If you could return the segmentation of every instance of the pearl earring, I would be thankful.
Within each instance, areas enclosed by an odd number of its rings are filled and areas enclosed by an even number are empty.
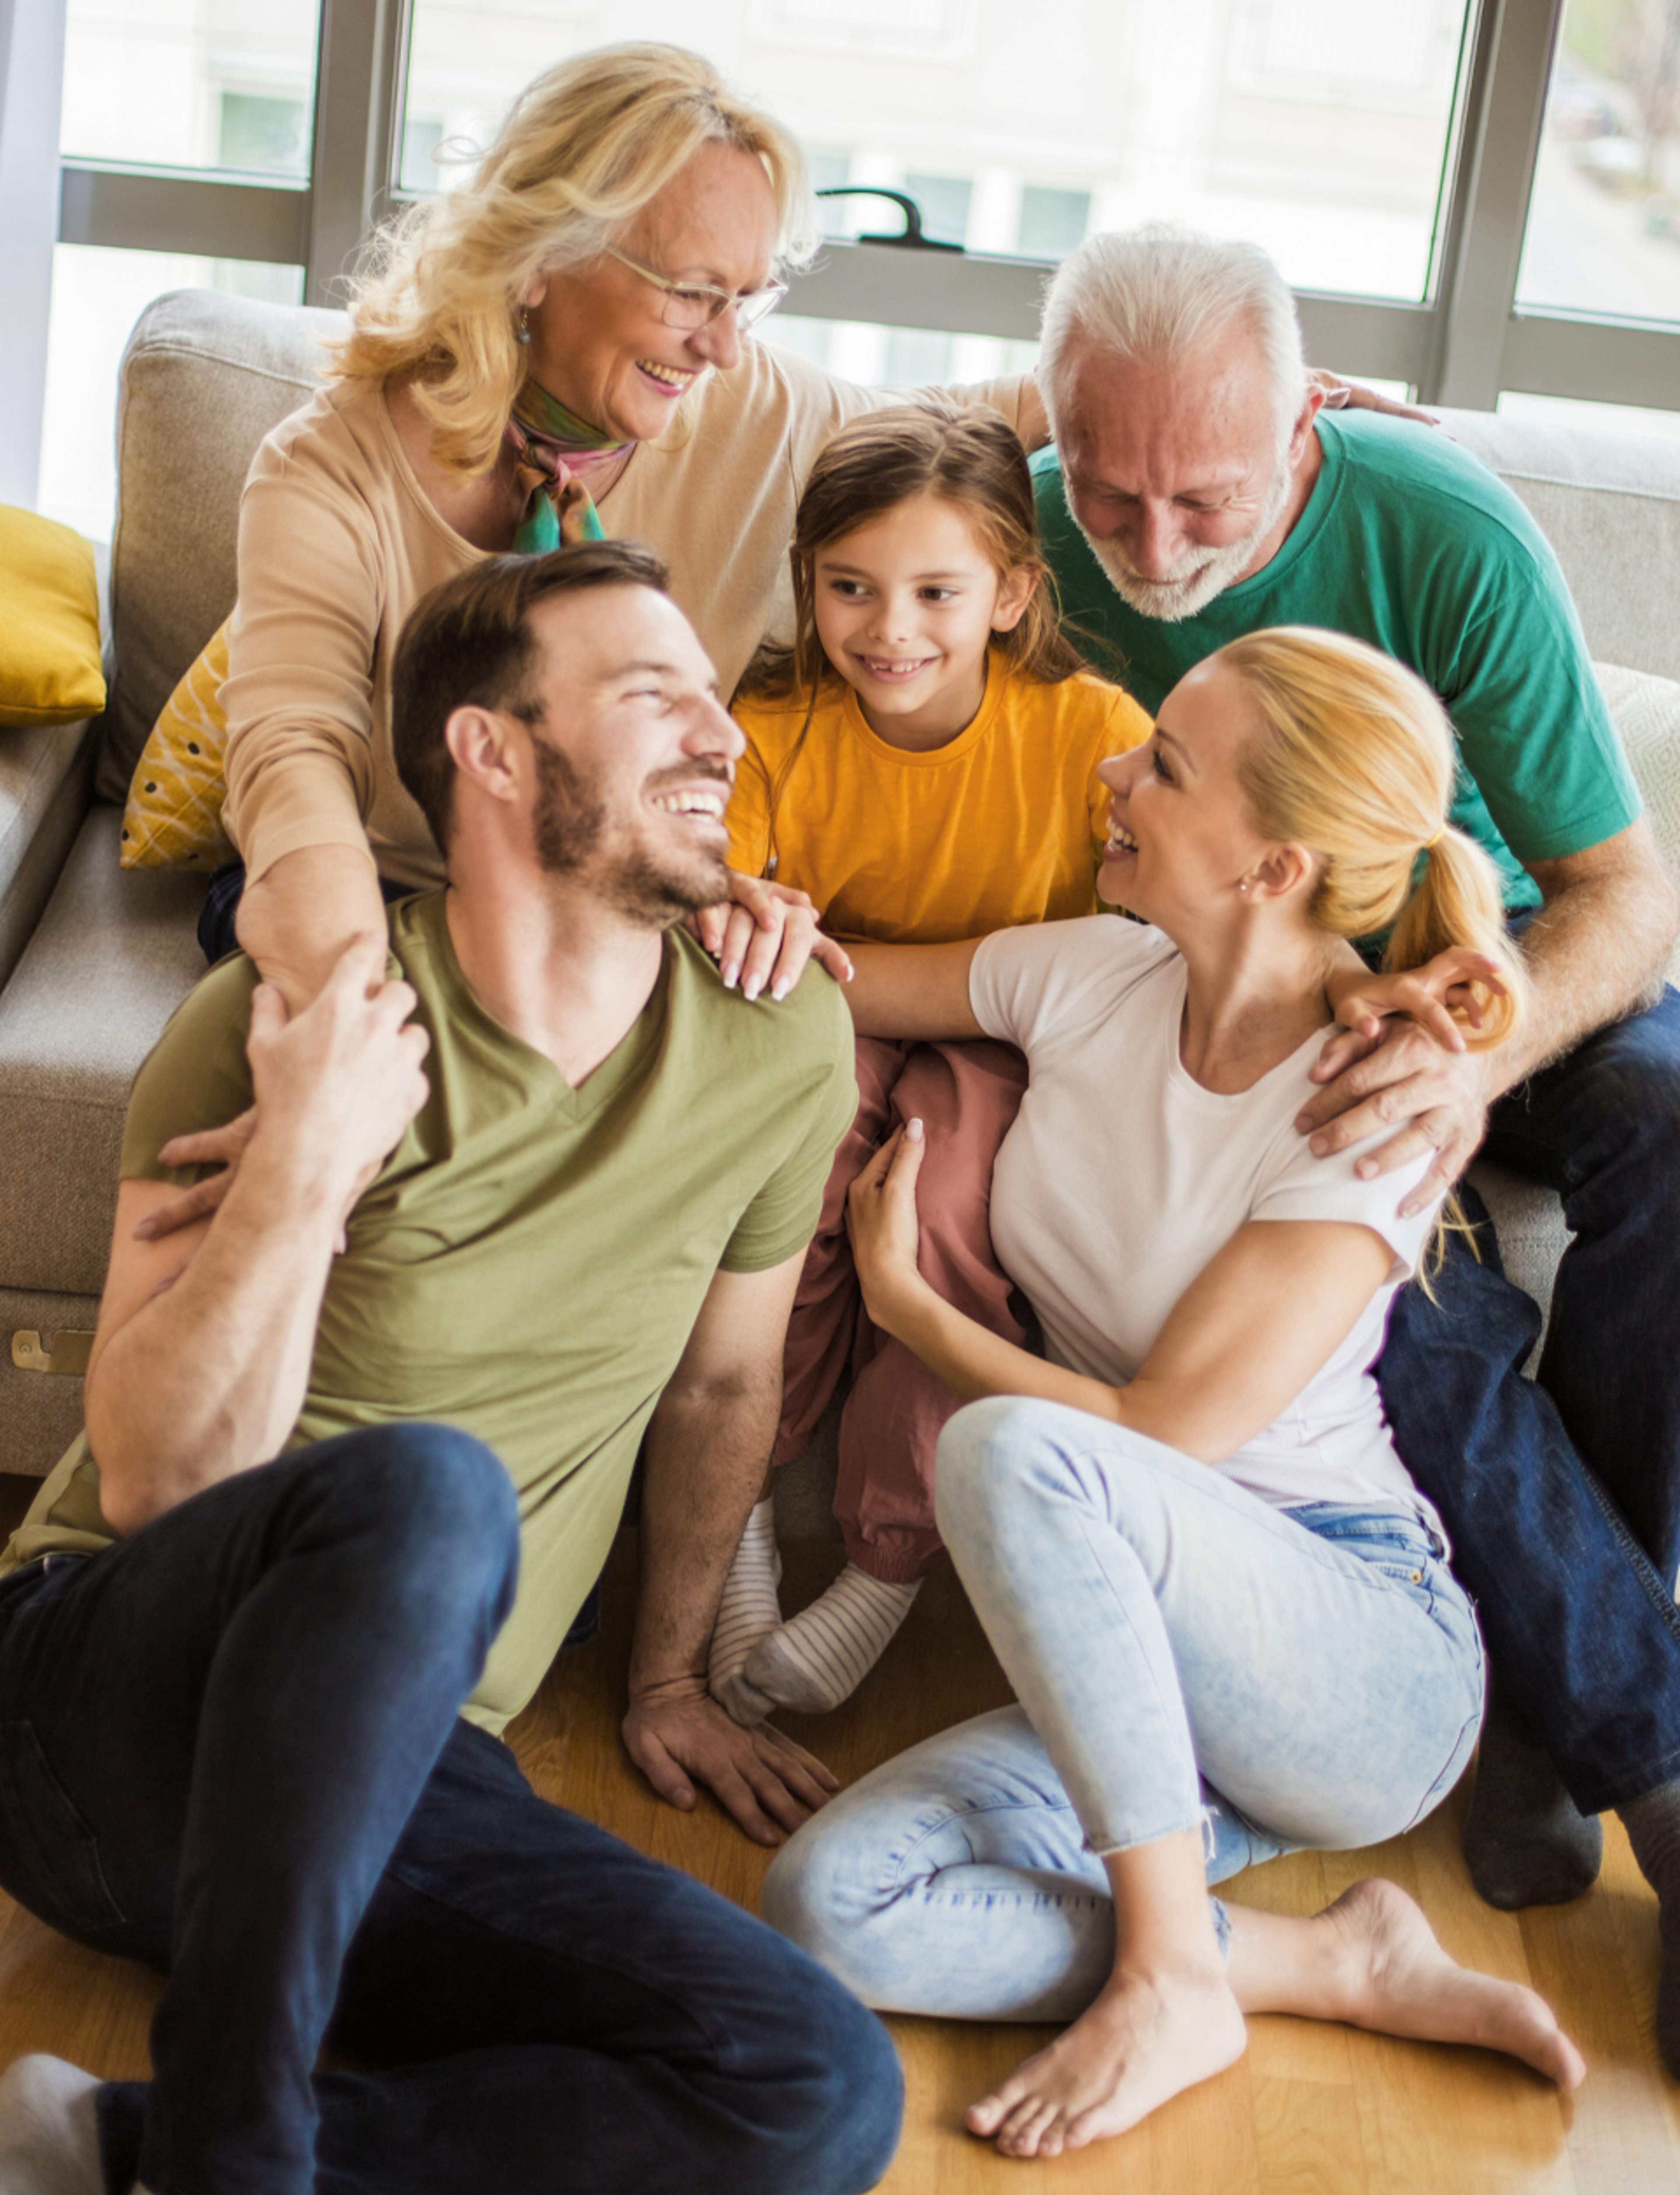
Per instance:
[[[515,333],[516,343],[521,346],[528,346],[531,341],[527,308],[522,304],[519,310]]]
[[[1242,893],[1246,894],[1250,888],[1249,883],[1246,879],[1239,882],[1238,890]]]

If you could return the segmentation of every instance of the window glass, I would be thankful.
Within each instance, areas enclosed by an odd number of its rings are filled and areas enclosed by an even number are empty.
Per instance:
[[[129,164],[228,169],[253,175],[308,179],[319,0],[68,0],[60,147],[65,154]]]
[[[1680,322],[1680,7],[1672,0],[1567,0],[1552,73],[1517,291],[1518,306],[1625,319]]]
[[[762,340],[813,359],[839,377],[862,386],[912,388],[926,385],[979,382],[1030,372],[1037,361],[1037,344],[989,337],[889,327],[877,324],[835,321],[778,313],[764,327]]]
[[[212,260],[158,252],[59,245],[55,251],[38,504],[40,510],[96,540],[111,539],[115,501],[114,432],[118,366],[129,334],[141,311],[154,297],[179,287],[209,287],[275,302],[301,303],[304,274],[300,267]]]
[[[1605,431],[1640,434],[1672,441],[1680,440],[1680,412],[1507,391],[1499,395],[1497,408],[1499,415],[1528,422]]]
[[[1079,245],[1087,233],[1090,220],[1091,194],[1087,191],[1077,191],[1027,185],[1022,188],[1017,250],[1022,256],[1059,262]]]
[[[1426,294],[1467,9],[1466,0],[1039,0],[1026,34],[1018,0],[413,0],[407,118],[438,129],[443,177],[463,172],[526,80],[556,59],[619,39],[663,39],[704,50],[731,81],[764,102],[851,185],[932,185],[929,232],[950,234],[960,213],[964,241],[972,251],[1055,257],[1087,230],[1164,216],[1263,243],[1295,285],[1412,300]],[[888,227],[881,206],[837,200],[833,233]],[[428,184],[404,158],[405,184]]]

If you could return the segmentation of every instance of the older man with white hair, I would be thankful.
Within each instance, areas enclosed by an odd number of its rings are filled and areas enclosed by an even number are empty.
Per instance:
[[[1461,769],[1452,818],[1494,856],[1533,982],[1534,1010],[1522,1039],[1493,1053],[1450,1054],[1407,1023],[1335,1074],[1297,1126],[1327,1153],[1409,1115],[1415,1121],[1370,1164],[1388,1171],[1432,1144],[1438,1157],[1408,1206],[1456,1177],[1476,1149],[1562,1190],[1574,1242],[1561,1266],[1537,1385],[1518,1376],[1542,1326],[1537,1306],[1502,1276],[1491,1224],[1469,1190],[1481,1259],[1454,1242],[1430,1299],[1415,1287],[1398,1299],[1379,1378],[1400,1449],[1454,1533],[1456,1567],[1476,1596],[1499,1679],[1466,1830],[1466,1852],[1482,1894],[1505,1907],[1578,1895],[1597,1873],[1600,1810],[1615,1806],[1662,1905],[1666,1956],[1658,2026],[1666,2059],[1680,2072],[1680,1628],[1671,1587],[1680,1555],[1680,1365],[1671,1332],[1680,1288],[1680,1000],[1660,976],[1676,935],[1677,896],[1660,864],[1555,556],[1519,501],[1446,435],[1395,418],[1327,413],[1307,378],[1292,294],[1259,249],[1154,226],[1091,238],[1058,272],[1046,304],[1040,374],[1056,442],[1035,462],[1041,521],[1067,617],[1152,710],[1193,665],[1243,632],[1292,624],[1340,630],[1384,648],[1430,682],[1453,718]]]

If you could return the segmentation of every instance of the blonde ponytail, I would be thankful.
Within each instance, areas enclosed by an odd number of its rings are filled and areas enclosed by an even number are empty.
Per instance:
[[[1309,912],[1320,929],[1352,941],[1389,931],[1382,964],[1389,971],[1415,968],[1450,947],[1470,947],[1495,962],[1505,994],[1476,986],[1482,1026],[1464,1031],[1469,1046],[1490,1048],[1514,1034],[1526,1008],[1528,988],[1522,965],[1507,937],[1499,873],[1484,850],[1447,821],[1455,780],[1456,747],[1446,711],[1420,677],[1376,649],[1342,634],[1294,626],[1251,633],[1225,647],[1217,659],[1239,677],[1258,710],[1263,730],[1246,749],[1238,768],[1260,830],[1268,838],[1308,847],[1320,864]]]

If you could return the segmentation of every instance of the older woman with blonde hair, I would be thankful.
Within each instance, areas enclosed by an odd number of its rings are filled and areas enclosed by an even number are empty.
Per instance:
[[[1455,751],[1443,711],[1417,677],[1356,640],[1291,629],[1244,637],[1197,666],[1167,697],[1149,743],[1102,767],[1113,798],[1101,891],[1143,919],[1100,917],[878,956],[860,948],[859,1027],[1008,1040],[1027,1053],[1030,1086],[994,1172],[990,1222],[1001,1259],[1038,1313],[1049,1355],[1028,1356],[942,1303],[917,1270],[918,1122],[853,1187],[850,1224],[868,1311],[971,1403],[945,1430],[936,1462],[938,1524],[1021,1703],[938,1736],[867,1777],[798,1832],[768,1878],[765,1912],[878,2009],[1073,2025],[969,2111],[969,2127],[1013,2156],[1048,2156],[1120,2131],[1242,2054],[1246,2014],[1283,2012],[1507,2051],[1571,2088],[1582,2061],[1534,1993],[1457,1968],[1395,1885],[1363,1881],[1312,1920],[1210,1901],[1205,1886],[1296,1846],[1361,1846],[1406,1831],[1447,1796],[1471,1754],[1482,1714],[1483,1662],[1473,1610],[1452,1574],[1441,1523],[1394,1451],[1372,1374],[1394,1292],[1424,1264],[1437,1214],[1397,1215],[1424,1167],[1370,1178],[1367,1145],[1316,1160],[1294,1128],[1328,1024],[1325,979],[1341,940],[1388,930],[1391,970],[1463,947],[1478,978],[1467,1042],[1497,1045],[1518,1024],[1524,997],[1488,857],[1447,821]]]
[[[294,1001],[314,994],[348,936],[382,920],[380,894],[440,884],[444,866],[421,813],[400,784],[389,746],[389,669],[404,620],[426,592],[488,555],[609,532],[655,544],[728,691],[758,642],[791,528],[796,476],[848,412],[873,400],[744,338],[781,293],[774,270],[798,263],[811,250],[811,205],[798,148],[774,119],[732,95],[705,60],[672,47],[643,44],[589,54],[546,72],[520,98],[468,184],[412,211],[380,239],[319,396],[271,434],[256,455],[241,507],[238,602],[229,631],[226,824],[245,861],[213,895],[204,936],[211,957],[237,939]],[[749,996],[769,977],[780,936],[770,892],[746,887],[766,935],[738,923],[731,948]],[[1035,432],[1040,414],[1017,384],[985,392]]]

